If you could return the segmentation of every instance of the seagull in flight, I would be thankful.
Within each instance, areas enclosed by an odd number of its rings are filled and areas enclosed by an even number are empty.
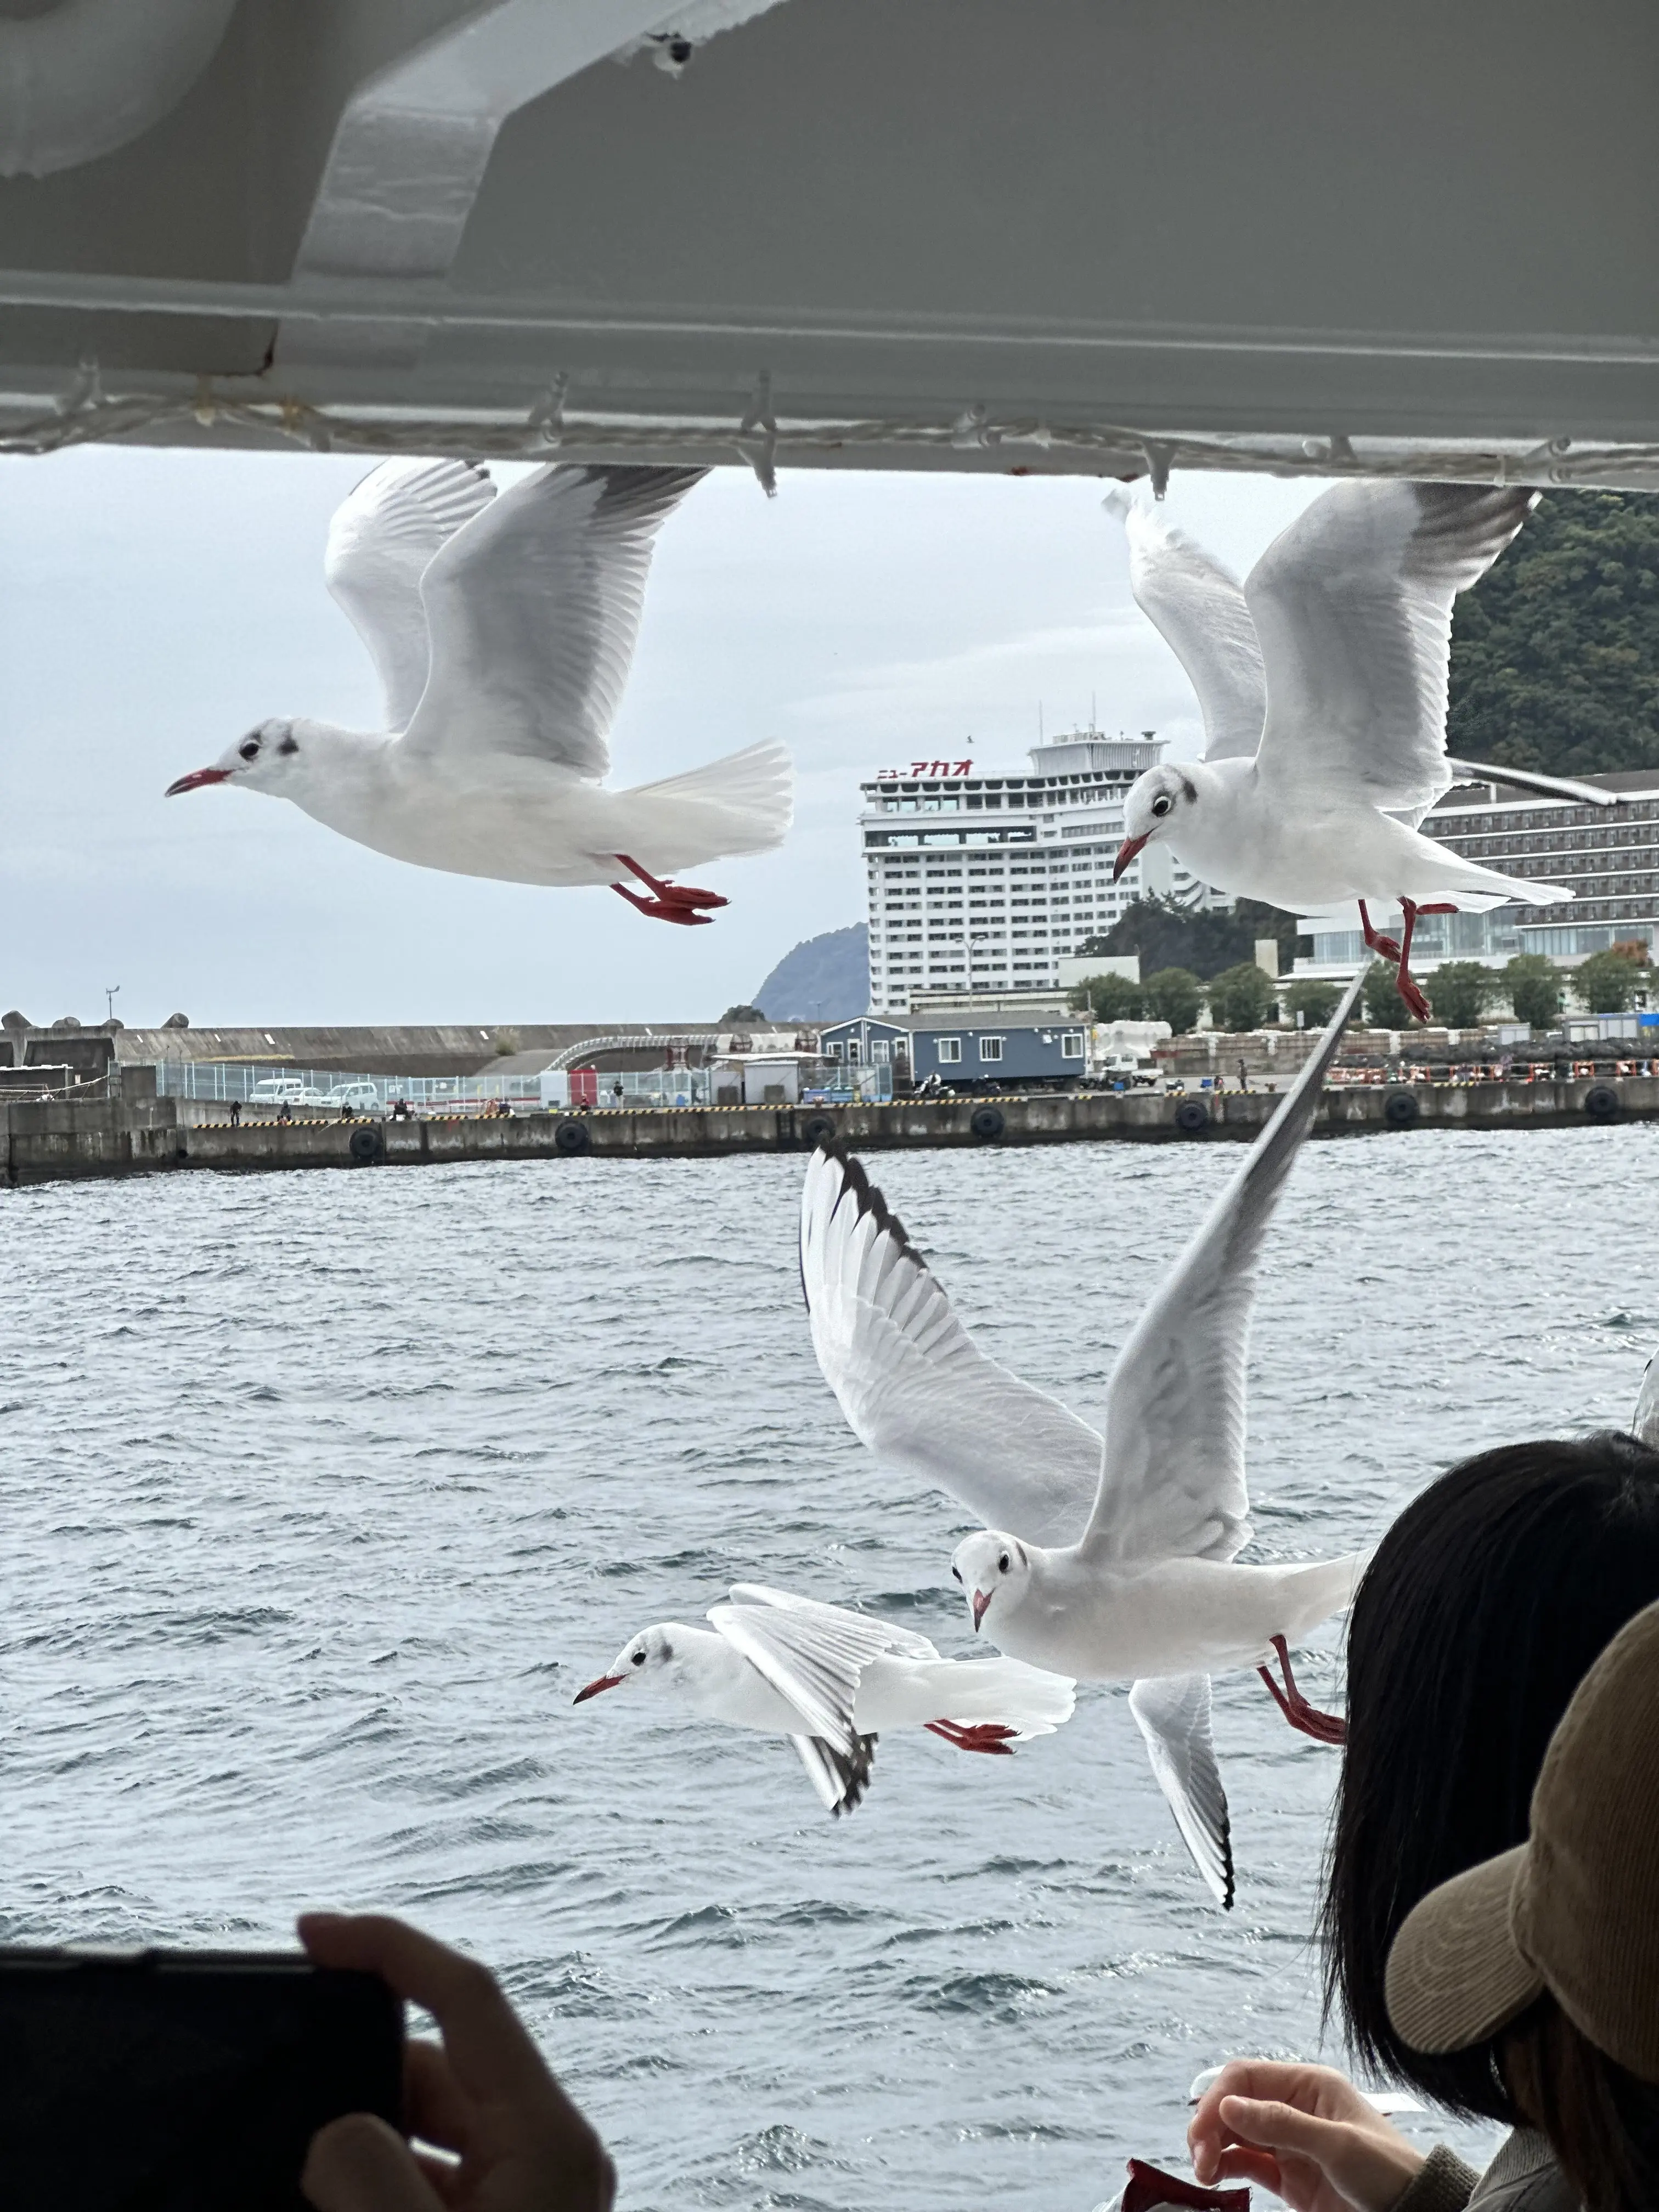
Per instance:
[[[666,1621],[647,1627],[626,1644],[608,1670],[577,1692],[577,1705],[614,1689],[649,1694],[707,1720],[791,1739],[824,1807],[836,1815],[854,1810],[866,1791],[878,1734],[902,1728],[925,1728],[963,1751],[1008,1756],[1015,1741],[1054,1732],[1073,1712],[1074,1683],[1010,1658],[945,1661],[927,1637],[870,1616],[757,1584],[739,1583],[707,1616],[712,1629]]]
[[[1231,1908],[1235,1884],[1227,1802],[1212,1741],[1212,1672],[1255,1667],[1291,1725],[1322,1743],[1343,1741],[1343,1723],[1314,1708],[1297,1687],[1287,1647],[1348,1603],[1364,1560],[1359,1554],[1307,1564],[1237,1565],[1251,1532],[1245,1471],[1246,1356],[1258,1260],[1273,1210],[1317,1107],[1322,1085],[1363,985],[1362,967],[1304,1070],[1133,1328],[1111,1371],[1103,1432],[985,1355],[957,1319],[939,1281],[856,1161],[820,1148],[807,1169],[800,1228],[801,1275],[818,1364],[854,1431],[884,1464],[949,1492],[988,1525],[957,1546],[952,1565],[975,1630],[1027,1663],[1080,1680],[1131,1680],[1129,1704],[1182,1835],[1216,1901]]]
[[[268,719],[247,732],[214,765],[178,778],[167,796],[222,783],[289,799],[330,829],[395,859],[451,872],[550,886],[607,883],[647,917],[684,927],[707,925],[725,896],[671,879],[670,871],[777,847],[792,820],[792,769],[786,749],[768,742],[648,786],[610,789],[608,739],[634,656],[653,544],[664,520],[708,471],[686,468],[549,465],[500,495],[487,471],[468,462],[398,459],[381,464],[359,483],[331,519],[325,580],[369,650],[382,683],[385,728],[368,733],[300,716]]]
[[[1200,762],[1164,763],[1145,773],[1128,791],[1115,879],[1148,844],[1165,842],[1184,866],[1211,885],[1295,913],[1326,911],[1357,902],[1365,945],[1396,964],[1399,994],[1420,1020],[1431,1007],[1410,971],[1410,947],[1419,914],[1484,910],[1508,901],[1553,905],[1573,896],[1566,887],[1508,876],[1465,859],[1418,830],[1422,818],[1454,783],[1494,778],[1582,803],[1614,804],[1607,792],[1569,781],[1449,758],[1445,732],[1453,599],[1486,573],[1520,530],[1537,494],[1469,484],[1351,481],[1324,493],[1273,541],[1243,585],[1194,541],[1115,488],[1104,502],[1126,524],[1133,596],[1180,659],[1199,698],[1207,742]],[[1375,930],[1368,908],[1398,903],[1404,920],[1400,942]]]

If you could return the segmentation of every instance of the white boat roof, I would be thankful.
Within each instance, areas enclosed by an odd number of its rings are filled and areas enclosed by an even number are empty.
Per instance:
[[[0,450],[39,451],[86,439],[502,455],[798,465],[1137,475],[1188,466],[1659,483],[1658,10],[1638,0],[1404,0],[1382,9],[1307,0],[7,0],[0,19]]]

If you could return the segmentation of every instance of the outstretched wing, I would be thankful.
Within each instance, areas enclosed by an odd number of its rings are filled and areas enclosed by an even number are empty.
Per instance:
[[[994,1527],[1038,1544],[1067,1544],[1080,1535],[1098,1485],[1102,1445],[1098,1432],[981,1352],[955,1316],[943,1290],[856,1159],[824,1147],[810,1162],[803,1190],[799,1244],[801,1277],[817,1363],[853,1430],[884,1463],[938,1486]]]
[[[1242,586],[1227,568],[1188,536],[1135,501],[1121,487],[1113,487],[1103,503],[1123,521],[1129,546],[1131,585],[1136,601],[1175,653],[1192,684],[1205,722],[1205,760],[1255,754],[1262,733],[1267,695],[1261,648]]]
[[[732,1586],[730,1598],[736,1604],[825,1616],[831,1621],[854,1621],[867,1631],[878,1631],[884,1638],[883,1650],[896,1656],[927,1662],[939,1662],[939,1653],[926,1636],[893,1623],[763,1585],[742,1583]]]
[[[1659,1355],[1655,1355],[1647,1364],[1632,1423],[1632,1431],[1638,1439],[1656,1451],[1659,1451]]]
[[[421,578],[437,551],[495,500],[495,487],[485,471],[466,461],[397,459],[383,463],[360,481],[331,519],[325,556],[325,581],[370,652],[381,681],[388,729],[401,732],[411,720],[428,679],[428,622],[421,595]]]
[[[1579,804],[1611,807],[1621,803],[1621,795],[1577,780],[1555,777],[1536,771],[1468,762],[1456,757],[1449,757],[1447,764],[1455,785],[1488,783],[1506,784]]]
[[[709,1609],[708,1619],[808,1723],[810,1731],[849,1758],[856,1758],[860,1736],[854,1721],[858,1690],[864,1667],[893,1647],[884,1625],[837,1608],[793,1602],[776,1592],[769,1604],[723,1603]]]
[[[1211,1724],[1212,1692],[1209,1675],[1138,1679],[1132,1686],[1128,1704],[1145,1739],[1153,1773],[1170,1807],[1180,1832],[1206,1886],[1224,1910],[1231,1910],[1235,1883],[1227,1802],[1213,1748]]]
[[[1426,808],[1452,784],[1445,736],[1453,599],[1486,573],[1517,532],[1538,496],[1528,490],[1444,483],[1356,482],[1340,484],[1315,501],[1275,539],[1246,580],[1245,596],[1266,666],[1267,702],[1257,769],[1299,807],[1325,794],[1364,799],[1385,811]]]
[[[873,1735],[860,1738],[858,1753],[851,1757],[822,1739],[795,1735],[790,1739],[824,1808],[838,1817],[855,1810],[867,1791],[878,1739]]]
[[[551,465],[519,483],[441,548],[425,571],[421,586],[431,641],[431,677],[403,742],[410,750],[461,768],[481,757],[514,757],[558,764],[589,779],[602,777],[609,766],[608,737],[633,660],[653,542],[665,520],[707,471],[700,469]]]
[[[1257,1262],[1273,1212],[1318,1105],[1321,1086],[1363,986],[1362,966],[1294,1085],[1141,1315],[1119,1355],[1109,1385],[1104,1465],[1084,1546],[1100,1558],[1194,1556],[1231,1560],[1250,1534],[1245,1467],[1246,1361]]]

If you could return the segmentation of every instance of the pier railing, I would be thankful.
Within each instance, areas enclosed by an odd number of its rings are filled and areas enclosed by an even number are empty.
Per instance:
[[[155,1063],[157,1096],[279,1109],[285,1103],[295,1110],[354,1107],[367,1112],[386,1112],[400,1103],[420,1113],[477,1111],[484,1105],[516,1103],[527,1108],[540,1105],[539,1077],[520,1073],[443,1077],[408,1074],[377,1075],[240,1062],[164,1060]]]

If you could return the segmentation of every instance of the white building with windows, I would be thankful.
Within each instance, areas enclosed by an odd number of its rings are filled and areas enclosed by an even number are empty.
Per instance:
[[[1196,903],[1207,892],[1158,845],[1147,849],[1114,885],[1111,871],[1123,834],[1123,797],[1138,775],[1160,760],[1164,743],[1150,732],[1132,742],[1090,730],[1031,749],[1030,773],[985,774],[969,760],[914,762],[861,783],[860,834],[866,868],[872,1012],[905,1012],[917,992],[991,993],[1057,988],[1060,959],[1111,926],[1130,900],[1155,892]]]
[[[1616,944],[1646,943],[1650,953],[1659,947],[1659,772],[1646,770],[1592,775],[1577,779],[1617,795],[1617,806],[1577,805],[1499,783],[1458,787],[1446,795],[1421,824],[1422,831],[1464,856],[1510,875],[1562,884],[1574,892],[1572,902],[1532,907],[1516,902],[1481,914],[1423,915],[1415,927],[1413,967],[1427,976],[1443,962],[1473,960],[1499,967],[1517,953],[1543,953],[1565,968]],[[1361,932],[1323,917],[1303,917],[1299,927],[1313,939],[1312,957],[1297,960],[1296,975],[1333,979],[1352,975],[1364,954]],[[1385,918],[1372,913],[1376,927],[1398,931],[1400,915]]]

